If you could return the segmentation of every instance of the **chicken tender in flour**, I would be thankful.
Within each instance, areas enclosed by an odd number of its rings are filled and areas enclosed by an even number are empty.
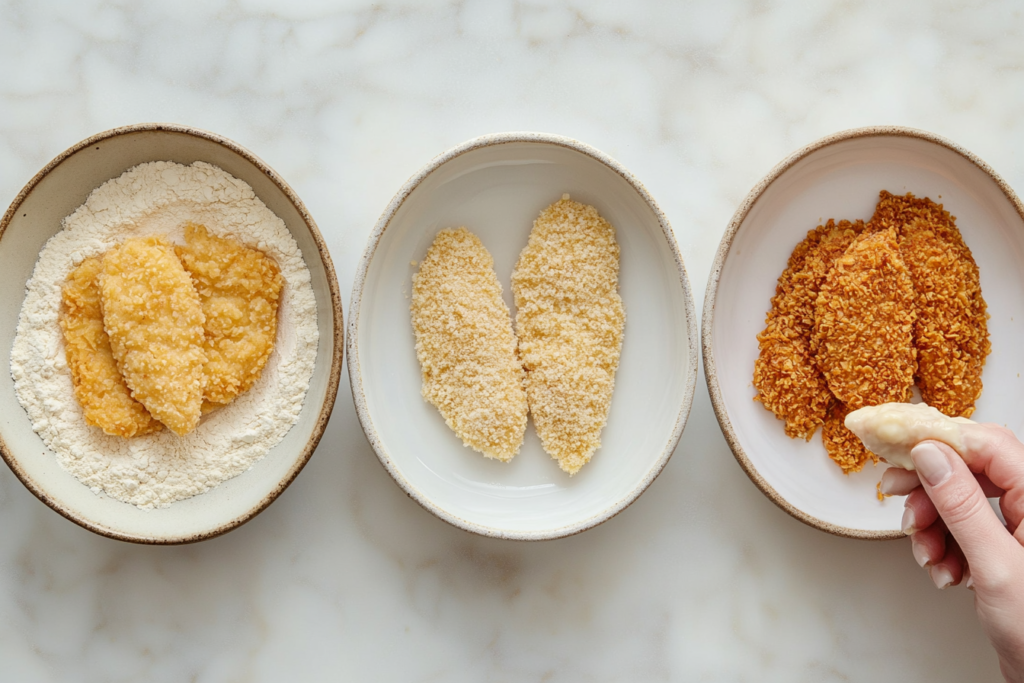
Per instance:
[[[160,237],[131,238],[104,255],[100,286],[104,328],[109,336],[113,356],[134,398],[144,405],[150,414],[180,436],[196,428],[200,417],[204,386],[204,317],[199,298],[190,278],[168,242]]]
[[[561,469],[572,475],[588,462],[600,444],[600,437],[609,412],[623,337],[625,314],[618,288],[620,252],[614,229],[593,207],[576,202],[567,195],[540,212],[511,277],[517,313],[516,325],[530,411],[545,451],[557,460]]]
[[[98,279],[102,269],[101,258],[91,258],[82,262],[69,276],[62,290],[62,306],[60,324],[64,335],[67,364],[70,370],[75,395],[82,407],[86,423],[100,428],[107,434],[126,438],[159,430],[163,425],[152,417],[143,405],[133,398],[118,369],[107,334],[104,330]]]
[[[277,316],[280,293],[284,282],[276,263],[261,252],[247,247],[233,240],[211,236],[203,225],[188,224],[185,228],[186,246],[175,249],[182,264],[191,277],[200,300],[205,318],[204,350],[206,354],[204,399],[209,402],[204,408],[204,412],[212,408],[211,404],[226,404],[251,387],[259,378],[273,350],[277,331]]]
[[[422,370],[422,396],[437,408],[447,424],[466,445],[490,458],[509,462],[522,445],[527,422],[527,404],[523,384],[523,371],[516,354],[516,344],[508,308],[502,298],[502,289],[493,268],[493,259],[479,239],[465,228],[440,230],[413,280],[411,313],[416,342],[415,350]]]

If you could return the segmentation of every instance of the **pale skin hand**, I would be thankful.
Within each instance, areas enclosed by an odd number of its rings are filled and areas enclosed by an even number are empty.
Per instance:
[[[1024,445],[1007,429],[993,424],[961,426],[967,454],[962,458],[948,445],[935,441],[924,441],[914,447],[911,454],[917,472],[891,468],[882,475],[882,493],[907,496],[903,521],[903,531],[911,536],[914,557],[940,589],[963,583],[975,593],[975,604],[979,620],[997,652],[1002,672],[1007,681],[1024,683],[1024,524]],[[985,497],[999,497],[1001,511],[1007,523],[1005,528]]]

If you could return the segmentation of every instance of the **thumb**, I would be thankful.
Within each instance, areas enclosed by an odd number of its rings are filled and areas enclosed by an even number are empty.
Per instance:
[[[956,452],[946,444],[935,441],[923,441],[913,448],[911,456],[923,486],[945,524],[962,549],[972,569],[999,566],[1007,555],[1008,544],[1017,545],[991,507],[974,475]]]

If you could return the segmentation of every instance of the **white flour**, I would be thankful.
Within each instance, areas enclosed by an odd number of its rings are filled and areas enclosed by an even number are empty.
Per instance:
[[[64,220],[64,227],[45,244],[28,285],[12,353],[11,369],[17,396],[31,419],[33,428],[56,454],[60,465],[90,488],[141,508],[163,507],[205,491],[247,470],[284,437],[298,418],[314,367],[318,341],[316,305],[307,267],[289,229],[256,196],[249,185],[214,166],[199,161],[187,167],[169,161],[138,165],[93,191],[82,206]],[[99,255],[129,237],[157,233],[183,244],[183,226],[188,220],[205,225],[211,234],[230,238],[263,251],[277,262],[285,282],[280,302],[276,346],[256,385],[229,405],[206,416],[196,430],[182,438],[165,429],[156,434],[128,439],[105,435],[99,428],[87,425],[74,394],[58,320],[62,287],[70,271],[86,258]]]

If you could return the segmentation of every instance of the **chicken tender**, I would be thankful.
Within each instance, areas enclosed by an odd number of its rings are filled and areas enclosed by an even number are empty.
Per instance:
[[[109,338],[104,329],[98,278],[102,270],[101,258],[91,258],[84,261],[70,274],[62,292],[62,306],[60,324],[64,335],[66,356],[75,395],[83,409],[85,423],[101,428],[106,434],[126,438],[153,432],[162,428],[161,423],[155,420],[141,403],[133,399],[113,357]]]
[[[835,401],[830,408],[822,430],[822,440],[828,455],[842,470],[845,475],[861,471],[868,461],[878,463],[878,456],[866,449],[864,444],[845,424],[847,417],[850,413],[850,409],[843,403]]]
[[[204,333],[204,349],[206,354],[204,399],[207,403],[202,412],[208,412],[218,404],[227,404],[246,391],[258,380],[273,350],[276,338],[279,298],[284,282],[277,264],[263,253],[232,240],[211,236],[204,225],[187,224],[185,228],[186,247],[178,247],[176,251],[198,294],[205,318]]]
[[[180,436],[195,428],[199,421],[204,387],[204,317],[198,294],[170,244],[161,237],[131,238],[109,252],[103,257],[100,287],[104,327],[109,337],[113,356],[134,398],[144,405],[150,414]]]
[[[789,437],[809,439],[824,421],[833,398],[824,376],[817,366],[811,348],[815,301],[825,279],[838,257],[842,256],[852,241],[864,228],[863,222],[830,221],[808,232],[804,240],[793,250],[786,269],[781,275],[765,321],[765,329],[757,336],[760,353],[755,363],[753,383],[758,392],[756,399],[785,423],[785,432]]]
[[[609,412],[623,337],[625,311],[618,291],[619,251],[614,228],[595,209],[564,197],[542,211],[534,223],[527,245],[522,252],[512,275],[512,287],[517,308],[516,325],[530,411],[545,451],[557,460],[561,469],[572,475],[588,462],[600,444],[600,437]]]
[[[837,399],[854,410],[867,405],[906,400],[916,369],[916,351],[913,345],[913,329],[916,316],[914,306],[914,289],[906,266],[901,259],[894,229],[863,233],[855,239],[828,276],[816,300],[812,349],[831,390]]]
[[[848,414],[845,419],[846,427],[890,465],[910,470],[916,470],[911,455],[912,448],[922,441],[931,439],[941,441],[949,445],[962,456],[967,452],[960,424],[973,424],[971,420],[960,417],[949,417],[928,404],[888,403],[875,406],[868,406]]]
[[[488,457],[507,462],[517,454],[523,441],[527,422],[527,403],[523,383],[523,371],[516,354],[516,344],[509,311],[502,297],[502,289],[493,268],[493,259],[479,239],[464,228],[440,230],[413,280],[411,311],[417,355],[422,371],[422,396],[438,409],[447,424],[466,445]]]
[[[917,377],[923,400],[947,415],[969,417],[982,390],[982,368],[991,349],[987,327],[987,306],[981,292],[979,270],[952,217],[943,207],[927,198],[918,199],[911,194],[899,197],[883,191],[873,221],[895,227],[899,232],[900,253],[908,268],[916,293],[917,318],[913,334],[918,363]]]

